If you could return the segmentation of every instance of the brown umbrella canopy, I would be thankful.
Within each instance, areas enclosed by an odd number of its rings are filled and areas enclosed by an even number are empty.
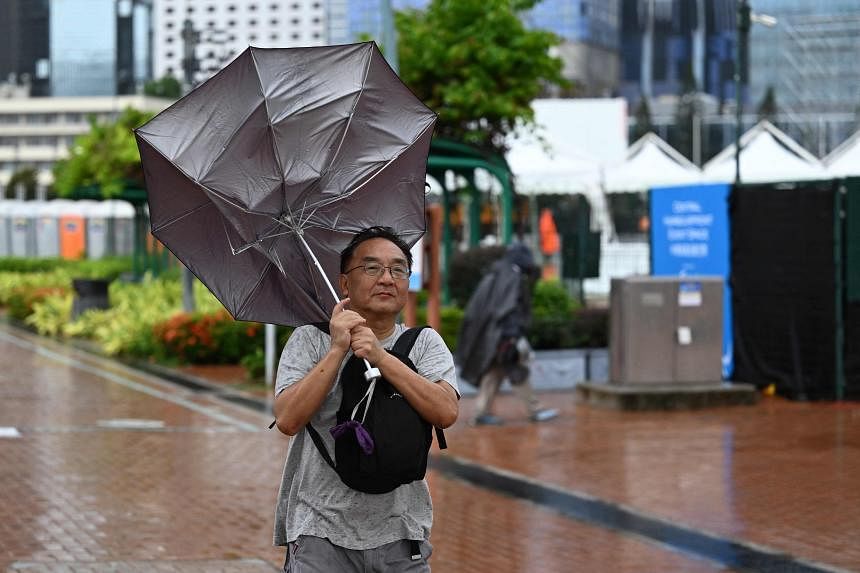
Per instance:
[[[424,233],[424,187],[427,156],[436,116],[404,86],[372,42],[353,45],[274,49],[249,48],[202,85],[135,131],[149,198],[152,231],[215,295],[236,319],[292,325],[328,319],[334,299],[303,240],[320,262],[329,281],[335,285],[339,270],[339,254],[355,232],[372,225],[389,225],[411,245]]]

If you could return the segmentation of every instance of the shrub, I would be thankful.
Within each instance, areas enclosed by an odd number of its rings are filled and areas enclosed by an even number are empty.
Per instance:
[[[47,288],[71,288],[71,278],[65,271],[56,270],[49,272],[26,273],[14,272],[0,272],[0,306],[9,306],[10,302],[13,297],[19,298],[24,295],[26,291]],[[20,299],[15,304],[21,304]]]
[[[564,315],[547,315],[534,317],[527,336],[531,344],[536,350],[549,349],[606,347],[608,343],[608,309],[596,308],[578,308]]]
[[[574,302],[571,298],[565,286],[558,280],[542,280],[537,282],[532,293],[532,313],[534,318],[539,319],[550,317],[568,317],[575,306]]]
[[[26,274],[41,273],[52,273],[58,271],[63,271],[65,275],[83,278],[102,278],[110,280],[114,280],[122,274],[132,270],[132,257],[116,257],[97,260],[71,260],[59,258],[41,258],[37,259],[25,258],[5,257],[0,259],[0,273],[10,272]]]
[[[64,326],[69,322],[73,301],[73,295],[67,292],[63,294],[50,295],[39,301],[34,302],[32,313],[26,317],[25,322],[33,326],[39,334],[51,336],[57,336],[61,334]]]
[[[263,348],[258,347],[252,352],[244,356],[240,361],[240,365],[244,367],[247,373],[248,378],[252,380],[262,379],[265,375],[265,353]]]
[[[34,305],[43,301],[50,296],[63,296],[68,293],[68,289],[63,286],[47,286],[37,287],[21,286],[14,290],[7,300],[8,312],[10,317],[18,320],[23,321],[34,312]]]
[[[573,327],[579,334],[582,338],[581,346],[593,348],[602,347],[607,347],[609,339],[609,308],[581,308],[574,313]]]
[[[204,363],[239,363],[244,356],[251,354],[263,346],[263,328],[261,324],[235,321],[225,309],[214,313],[202,314],[179,313],[153,327],[153,334],[161,357],[174,357],[183,362],[199,364]]]

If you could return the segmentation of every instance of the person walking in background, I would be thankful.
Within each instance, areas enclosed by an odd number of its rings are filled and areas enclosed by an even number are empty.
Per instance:
[[[312,427],[329,429],[337,423],[336,415],[347,383],[343,378],[344,366],[353,354],[379,369],[384,381],[426,421],[439,429],[448,427],[457,419],[459,395],[453,357],[439,334],[431,328],[422,329],[408,355],[415,371],[389,351],[407,327],[395,321],[405,305],[412,260],[408,246],[389,227],[371,227],[355,235],[341,255],[340,291],[344,298],[335,306],[326,332],[311,324],[294,330],[283,351],[277,374],[274,408],[277,426],[283,433],[294,436],[289,448],[276,509],[274,543],[288,546],[284,571],[379,572],[387,571],[428,573],[432,508],[427,480],[418,479],[385,493],[366,493],[347,486],[315,446]],[[318,431],[327,451],[335,451],[334,439],[329,431]]]
[[[525,403],[532,421],[538,422],[553,419],[558,415],[557,410],[542,407],[533,390],[530,378],[530,365],[533,358],[533,352],[525,336],[531,321],[531,291],[541,272],[527,246],[518,242],[509,246],[502,259],[495,262],[480,282],[466,305],[455,358],[460,368],[460,378],[478,387],[475,416],[471,422],[476,425],[500,425],[504,421],[492,413],[492,404],[504,379],[508,379],[514,391]]]

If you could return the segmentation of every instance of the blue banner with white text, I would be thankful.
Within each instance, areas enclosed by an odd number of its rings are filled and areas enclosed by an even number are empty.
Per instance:
[[[727,183],[655,188],[650,191],[651,270],[654,276],[677,276],[698,275],[719,276],[724,279],[722,372],[724,380],[730,378],[733,368],[731,293],[728,282],[730,271],[728,197],[731,187]]]

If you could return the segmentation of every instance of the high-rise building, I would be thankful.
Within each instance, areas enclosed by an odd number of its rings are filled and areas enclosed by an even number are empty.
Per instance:
[[[856,0],[749,0],[754,13],[774,16],[777,22],[770,28],[753,23],[750,32],[749,55],[749,88],[751,104],[759,105],[768,89],[772,88],[780,127],[799,140],[811,151],[822,156],[851,135],[860,119],[860,65],[856,62],[860,49],[860,3]]]
[[[249,46],[262,47],[281,47],[327,45],[326,0],[154,0],[154,76],[159,78],[169,75],[196,83],[212,75]]]
[[[590,96],[609,95],[616,90],[619,67],[618,47],[619,43],[619,0],[543,0],[530,10],[523,13],[523,22],[530,28],[547,30],[556,34],[562,41],[555,52],[564,62],[563,75],[575,84],[577,94]],[[329,39],[331,43],[347,43],[369,38],[383,42],[385,21],[384,5],[388,2],[393,10],[424,9],[430,0],[328,0],[329,20]]]
[[[328,32],[329,44],[345,44],[370,39],[381,41],[384,36],[385,16],[384,9],[387,2],[393,11],[413,8],[421,9],[427,6],[429,0],[327,0],[327,10],[330,18]]]
[[[623,0],[621,32],[622,69],[621,94],[635,105],[642,96],[652,99],[666,95],[674,95],[693,90],[709,94],[719,101],[734,100],[734,61],[736,17],[736,0]]]
[[[141,89],[144,82],[151,78],[151,0],[51,0],[49,16],[50,96],[98,96],[132,94]]]
[[[523,14],[524,23],[531,28],[551,31],[563,41],[557,48],[557,54],[564,61],[563,76],[574,84],[574,95],[596,97],[614,95],[617,91],[620,72],[619,42],[620,8],[619,0],[544,0]]]
[[[0,82],[12,81],[17,85],[25,84],[29,86],[29,93],[40,96],[49,94],[49,0],[3,0],[0,4]]]

